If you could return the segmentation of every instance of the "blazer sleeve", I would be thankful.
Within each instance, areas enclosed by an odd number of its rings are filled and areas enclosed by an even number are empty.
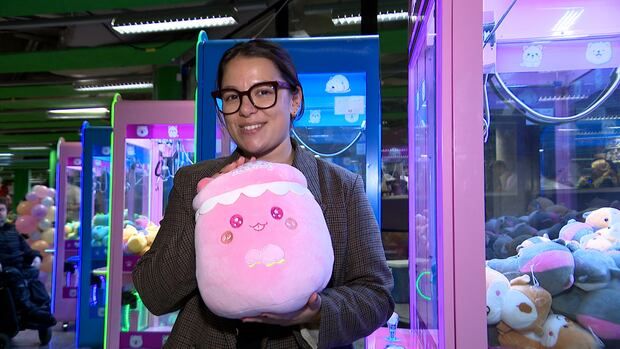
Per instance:
[[[191,206],[192,199],[184,188],[191,187],[191,178],[182,167],[174,177],[174,183],[158,233],[150,249],[141,257],[132,273],[134,284],[143,302],[152,314],[159,315],[171,312],[180,309],[191,295],[197,291],[195,256],[194,229],[195,227],[194,212]]]
[[[365,193],[362,178],[358,175],[353,185],[346,204],[348,231],[346,245],[345,280],[343,284],[328,288],[320,293],[322,301],[318,348],[329,348],[348,345],[358,339],[369,335],[385,323],[394,310],[394,302],[390,292],[393,286],[393,278],[386,261],[379,228]]]

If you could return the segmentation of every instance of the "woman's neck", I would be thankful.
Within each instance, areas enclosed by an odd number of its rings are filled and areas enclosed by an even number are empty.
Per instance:
[[[289,137],[288,141],[282,143],[277,147],[270,152],[262,155],[254,155],[242,154],[249,158],[254,156],[259,160],[277,163],[281,163],[285,164],[292,165],[294,158],[294,149]]]

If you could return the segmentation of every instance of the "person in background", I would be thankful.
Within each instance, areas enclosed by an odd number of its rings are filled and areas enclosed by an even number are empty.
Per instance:
[[[54,326],[57,322],[49,310],[50,299],[44,286],[38,279],[39,269],[41,262],[41,256],[38,251],[32,250],[23,237],[16,231],[15,226],[6,222],[8,207],[6,198],[0,198],[0,277],[5,285],[9,288],[16,304],[17,311],[22,313],[30,320],[44,326]]]
[[[618,184],[618,177],[616,173],[613,168],[607,160],[603,159],[597,159],[592,162],[591,167],[591,176],[583,176],[579,178],[577,186],[579,188],[597,188],[616,187]]]
[[[7,202],[7,208],[11,209],[12,201],[12,187],[13,183],[11,180],[7,180],[3,179],[1,184],[0,185],[0,198],[6,198]]]
[[[492,171],[493,171],[494,182],[496,186],[496,191],[505,192],[516,192],[517,188],[517,179],[515,173],[510,170],[507,165],[503,160],[497,160],[493,165]]]
[[[291,58],[283,48],[269,41],[252,40],[234,46],[225,52],[218,66],[217,89],[213,92],[219,119],[238,146],[231,156],[184,167],[177,172],[159,232],[151,248],[138,262],[133,274],[133,280],[143,302],[153,314],[158,315],[181,310],[164,348],[283,348],[351,348],[354,341],[372,333],[393,314],[394,304],[390,291],[393,286],[393,278],[386,262],[380,231],[365,193],[363,178],[321,159],[299,146],[290,136],[291,123],[303,112],[303,91]],[[232,170],[253,159],[289,164],[300,170],[307,179],[308,187],[322,207],[332,239],[335,259],[332,277],[325,290],[312,294],[303,308],[288,314],[269,314],[237,320],[218,317],[209,310],[201,299],[196,281],[195,218],[192,202],[199,180]]]

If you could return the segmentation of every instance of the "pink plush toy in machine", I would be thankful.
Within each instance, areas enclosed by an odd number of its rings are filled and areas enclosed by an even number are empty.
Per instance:
[[[313,292],[318,292],[325,288],[331,276],[334,259],[330,235],[320,207],[307,187],[306,179],[300,171],[289,165],[259,161],[252,161],[214,179],[204,178],[198,183],[198,193],[193,202],[196,215],[195,243],[196,247],[196,271],[198,286],[203,300],[212,312],[223,317],[236,318],[256,316],[264,312],[277,313],[286,313],[302,309]]]

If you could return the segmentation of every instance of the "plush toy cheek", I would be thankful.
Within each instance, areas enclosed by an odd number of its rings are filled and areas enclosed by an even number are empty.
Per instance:
[[[228,244],[232,242],[233,238],[233,233],[230,231],[225,231],[221,236],[220,241],[224,244]]]
[[[293,230],[297,229],[298,224],[296,220],[292,218],[287,218],[285,222],[285,225],[288,229]]]

